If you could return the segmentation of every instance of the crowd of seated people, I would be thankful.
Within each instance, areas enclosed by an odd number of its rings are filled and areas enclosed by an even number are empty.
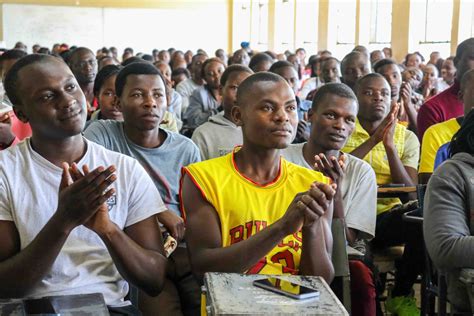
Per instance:
[[[320,276],[330,283],[334,280],[332,219],[342,220],[348,245],[362,252],[362,257],[350,260],[352,315],[380,315],[382,292],[373,253],[397,245],[404,245],[403,255],[397,264],[394,285],[385,304],[385,311],[402,316],[420,315],[413,288],[424,268],[424,240],[435,265],[448,273],[449,298],[455,310],[470,311],[458,278],[460,268],[474,268],[472,244],[473,163],[474,37],[459,43],[455,55],[445,57],[434,51],[427,62],[419,52],[408,53],[403,61],[393,59],[391,48],[371,51],[360,45],[344,56],[334,56],[327,49],[307,58],[305,48],[286,53],[252,51],[248,42],[230,55],[220,48],[211,55],[203,50],[156,49],[148,54],[125,48],[121,56],[115,47],[99,49],[56,44],[50,49],[35,44],[31,52],[19,41],[14,48],[0,50],[0,71],[2,82],[0,128],[0,298],[24,298],[101,292],[112,315],[199,315],[201,311],[201,286],[205,272],[229,272],[253,274],[295,274]],[[404,214],[418,207],[416,195],[405,200],[377,197],[377,186],[392,185],[411,187],[428,183],[424,226],[403,220]],[[131,304],[128,295],[131,287],[140,289],[138,304]]]

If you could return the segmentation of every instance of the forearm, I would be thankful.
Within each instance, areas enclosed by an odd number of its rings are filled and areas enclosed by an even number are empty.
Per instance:
[[[334,275],[334,269],[331,258],[332,246],[332,236],[329,223],[322,217],[318,222],[311,226],[303,228],[303,241],[301,258],[300,263],[300,275],[315,275],[323,277],[328,283],[332,282]]]
[[[273,224],[253,235],[249,238],[226,247],[221,247],[201,249],[195,251],[191,251],[191,258],[193,271],[200,279],[207,272],[211,271],[216,272],[229,272],[242,273],[248,270],[269,253],[281,240],[287,236],[281,221],[278,221]]]
[[[163,281],[165,277],[167,260],[163,254],[163,249],[158,250],[151,250],[145,249],[139,245],[134,241],[117,226],[114,223],[112,231],[100,236],[106,246],[120,274],[129,282],[137,286],[152,296],[157,295],[161,290],[163,285]]]
[[[360,159],[364,159],[365,157],[377,144],[372,138],[369,138],[368,140],[363,143],[358,147],[351,152],[350,154]]]
[[[401,184],[405,184],[407,186],[412,186],[416,184],[406,171],[405,167],[399,157],[397,150],[394,145],[389,146],[385,146],[386,151],[389,164],[390,168],[390,171],[393,183]]]
[[[409,130],[410,130],[416,134],[417,134],[417,116],[418,114],[415,109],[414,106],[411,106],[407,108],[406,111],[408,117],[408,121],[409,125],[408,124]]]
[[[0,263],[0,298],[18,298],[25,297],[43,278],[48,273],[67,239],[71,229],[65,229],[62,222],[53,216],[28,246],[15,255],[7,259]]]

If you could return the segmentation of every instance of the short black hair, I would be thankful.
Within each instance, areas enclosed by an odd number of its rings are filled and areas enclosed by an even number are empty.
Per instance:
[[[187,78],[190,78],[191,74],[190,76],[189,70],[188,70],[184,68],[177,68],[173,70],[172,71],[172,75],[171,75],[172,77],[177,76],[184,74]]]
[[[0,62],[2,62],[6,60],[18,60],[28,55],[25,51],[18,49],[12,49],[5,51],[0,57]]]
[[[97,74],[94,83],[93,92],[95,96],[98,96],[101,88],[105,81],[109,78],[114,75],[117,75],[123,67],[118,65],[107,65],[102,68]]]
[[[220,82],[221,86],[225,86],[226,83],[231,74],[235,72],[246,72],[250,74],[251,74],[255,73],[248,67],[240,64],[235,64],[226,68],[221,77]]]
[[[95,56],[94,52],[90,49],[86,47],[78,47],[70,51],[70,53],[67,58],[67,63],[70,64],[75,55],[79,53],[80,52],[85,51],[90,52],[95,58]]]
[[[136,56],[131,56],[133,57],[128,58],[122,62],[122,66],[124,67],[129,65],[130,64],[138,62],[149,62],[141,58]]]
[[[269,72],[259,72],[252,75],[248,77],[239,85],[239,89],[237,89],[237,105],[243,105],[242,102],[248,94],[251,94],[254,90],[255,85],[261,82],[272,82],[276,83],[283,82],[287,84],[286,80],[284,78],[277,74]]]
[[[153,56],[152,56],[148,54],[143,54],[141,58],[144,60],[151,62],[155,61],[154,60]]]
[[[126,82],[128,76],[133,75],[156,75],[160,77],[163,82],[164,87],[166,87],[166,82],[163,76],[159,70],[152,64],[148,62],[143,61],[141,62],[135,62],[128,65],[121,69],[117,76],[115,84],[116,94],[119,98],[122,95]]]
[[[386,66],[387,65],[397,65],[397,64],[393,59],[385,58],[384,59],[378,60],[373,66],[374,72],[379,73],[380,73],[382,67]]]
[[[273,64],[272,65],[269,70],[269,72],[274,73],[275,73],[280,69],[287,67],[290,67],[296,70],[297,72],[297,70],[293,64],[285,60],[281,61],[278,61]]]
[[[376,79],[381,79],[385,81],[386,83],[386,80],[381,74],[377,73],[370,73],[366,75],[357,80],[354,91],[357,93],[360,88],[366,81]],[[388,86],[388,81],[387,84]]]
[[[263,62],[268,62],[273,63],[273,58],[267,54],[265,53],[259,53],[255,55],[250,59],[250,61],[248,67],[254,71],[255,71],[255,67],[259,64]]]
[[[225,69],[226,67],[226,66],[224,62],[220,59],[216,57],[212,58],[210,58],[204,61],[203,65],[202,63],[201,75],[203,79],[205,76],[205,69],[209,63],[215,62],[221,64]]]
[[[19,81],[18,74],[23,68],[35,63],[41,63],[49,61],[56,61],[63,62],[63,60],[59,58],[52,55],[40,54],[32,54],[24,57],[18,60],[10,69],[7,73],[4,82],[4,87],[7,95],[13,105],[17,105],[21,104],[19,93],[18,95]]]
[[[133,54],[134,52],[133,48],[128,47],[124,49],[124,53],[127,52]]]
[[[341,70],[342,74],[344,74],[347,63],[351,60],[357,58],[363,58],[367,59],[367,56],[364,54],[358,51],[352,51],[343,58],[341,62]],[[368,60],[367,61],[368,63]]]
[[[339,97],[354,100],[358,104],[357,98],[351,88],[345,84],[341,83],[329,83],[320,87],[316,92],[313,98],[312,105],[312,110],[315,111],[320,103],[324,101],[328,95],[335,95]]]
[[[321,58],[320,60],[321,64],[321,68],[323,68],[323,65],[327,62],[332,60],[336,61],[337,64],[340,65],[340,61],[335,57],[331,56],[326,58]]]

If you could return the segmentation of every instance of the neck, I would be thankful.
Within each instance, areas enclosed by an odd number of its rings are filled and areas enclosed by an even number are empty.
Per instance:
[[[151,130],[142,131],[137,129],[132,126],[127,124],[124,122],[123,126],[124,132],[127,138],[137,145],[146,148],[156,148],[162,145],[162,144],[166,138],[166,133],[158,127]]]
[[[373,135],[378,126],[380,125],[383,120],[383,119],[375,121],[367,121],[360,118],[359,117],[359,122],[360,124],[369,135]]]
[[[80,160],[86,152],[86,143],[81,134],[76,135],[65,139],[60,139],[56,140],[46,139],[38,135],[33,135],[31,138],[31,145],[34,150],[48,161],[59,167],[64,162],[71,164]]]
[[[204,85],[204,80],[200,78],[195,78],[194,76],[192,79],[194,83],[200,86]]]
[[[86,98],[86,100],[89,104],[93,105],[92,104],[94,97],[93,89],[94,83],[92,82],[93,83],[89,83],[81,84],[80,86]]]
[[[231,109],[230,109],[226,106],[222,104],[222,106],[224,110],[223,116],[228,120],[234,123],[235,123],[235,122],[232,117],[231,113]]]
[[[332,156],[339,158],[340,152],[339,150],[331,150],[325,149],[318,144],[315,143],[310,140],[303,147],[303,156],[305,160],[308,164],[314,168],[315,161],[314,157],[319,154],[323,154],[328,158]]]
[[[280,170],[280,150],[276,149],[269,149],[256,148],[250,145],[244,145],[239,151],[234,154],[235,163],[239,172],[258,184],[263,185],[273,182],[278,175]]]

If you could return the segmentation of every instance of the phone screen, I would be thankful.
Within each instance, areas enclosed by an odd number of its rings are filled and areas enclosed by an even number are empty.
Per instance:
[[[319,292],[318,290],[303,286],[278,278],[272,277],[268,278],[254,281],[253,284],[258,287],[262,288],[281,294],[294,298],[301,299],[315,297],[319,297]]]

